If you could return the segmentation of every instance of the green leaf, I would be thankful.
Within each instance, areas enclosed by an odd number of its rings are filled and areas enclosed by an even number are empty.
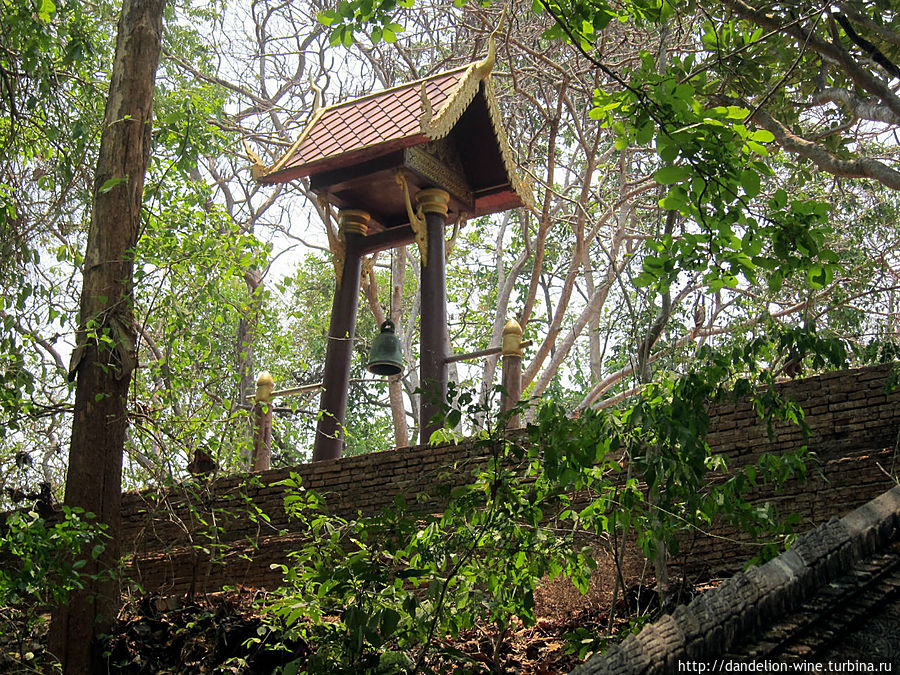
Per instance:
[[[634,278],[632,282],[635,287],[639,288],[651,285],[657,281],[656,277],[646,272],[642,272]]]
[[[38,12],[38,17],[45,23],[49,23],[56,12],[57,7],[52,0],[42,0]]]
[[[674,186],[664,198],[659,201],[659,205],[664,209],[682,211],[686,209],[688,205],[688,197],[686,192],[682,186]]]
[[[756,129],[749,137],[750,139],[759,143],[769,143],[775,140],[775,136],[770,131],[763,129]]]
[[[761,252],[763,243],[762,238],[750,229],[744,236],[741,241],[741,249],[743,253],[750,257],[757,256]]]
[[[769,287],[772,292],[778,292],[781,288],[783,284],[784,280],[784,276],[778,269],[769,277]]]
[[[760,191],[760,176],[754,169],[745,169],[741,174],[741,184],[747,196],[752,198],[757,196]]]
[[[659,184],[668,185],[682,181],[689,177],[692,173],[692,169],[688,166],[681,165],[679,166],[670,166],[659,169],[654,173],[654,178]]]
[[[746,147],[756,154],[763,156],[768,156],[769,154],[768,150],[766,147],[755,141],[747,139],[746,143]]]
[[[121,183],[127,181],[127,177],[120,177],[116,178],[111,178],[104,182],[102,186],[98,189],[100,194],[104,194],[108,193],[115,187]]]
[[[338,17],[334,10],[325,10],[318,13],[316,17],[318,21],[322,24],[326,26],[331,26],[337,21]]]
[[[821,289],[831,283],[834,274],[833,269],[830,265],[813,264],[810,267],[807,274],[810,286],[815,289]]]
[[[779,209],[783,208],[787,203],[787,194],[785,190],[779,187],[775,192],[773,196],[770,200],[770,206],[774,209]]]
[[[651,121],[649,121],[638,129],[635,135],[635,140],[638,145],[646,145],[652,140],[655,129],[655,124]]]

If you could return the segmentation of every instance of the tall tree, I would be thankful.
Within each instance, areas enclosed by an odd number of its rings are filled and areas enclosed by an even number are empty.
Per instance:
[[[118,25],[117,41],[94,184],[94,201],[85,257],[78,341],[70,367],[70,376],[77,379],[65,503],[96,514],[98,522],[106,525],[108,537],[105,551],[86,570],[95,573],[112,570],[118,562],[122,464],[127,423],[126,398],[136,360],[136,333],[132,309],[133,253],[139,234],[145,175],[150,156],[154,89],[161,46],[162,20],[166,0],[124,0]],[[95,582],[73,596],[69,603],[57,609],[51,625],[50,650],[60,659],[64,673],[97,672],[99,655],[95,638],[114,622],[121,599],[117,580],[102,574]]]

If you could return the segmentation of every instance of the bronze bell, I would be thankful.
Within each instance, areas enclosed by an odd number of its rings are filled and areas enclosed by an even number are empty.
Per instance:
[[[395,334],[395,327],[393,321],[387,320],[381,324],[380,333],[372,342],[366,367],[368,371],[374,374],[387,377],[401,374],[403,370],[403,361],[402,352],[399,340]]]

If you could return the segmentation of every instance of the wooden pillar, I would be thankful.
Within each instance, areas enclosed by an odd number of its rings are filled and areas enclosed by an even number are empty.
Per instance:
[[[252,472],[265,471],[271,468],[271,450],[273,415],[271,399],[274,388],[274,380],[269,372],[264,371],[258,376],[253,415],[254,431],[252,457]]]
[[[523,332],[521,327],[515,319],[510,319],[503,330],[502,353],[502,384],[506,391],[501,400],[501,411],[505,412],[511,410],[521,400],[522,388],[522,352],[521,345]],[[512,415],[507,421],[506,428],[511,429],[521,428],[521,415]]]
[[[445,227],[450,195],[446,191],[438,189],[424,189],[416,195],[417,204],[425,215],[426,237],[426,250],[422,252],[421,273],[421,307],[420,386],[423,392],[420,397],[420,443],[427,443],[432,433],[443,426],[430,421],[441,409],[441,403],[446,400],[448,376],[447,357],[447,347],[448,341],[445,257]]]
[[[340,458],[342,450],[344,422],[345,418],[360,285],[361,255],[356,244],[366,233],[370,216],[367,212],[358,210],[341,210],[340,215],[340,236],[344,250],[335,252],[336,257],[344,257],[336,266],[338,273],[332,311],[323,377],[323,388],[320,400],[320,417],[317,424],[312,461]]]

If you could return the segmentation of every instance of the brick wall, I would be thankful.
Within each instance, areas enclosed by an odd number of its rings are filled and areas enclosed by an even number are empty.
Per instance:
[[[893,365],[830,373],[779,385],[780,392],[803,408],[811,432],[806,444],[814,456],[808,463],[808,477],[805,482],[791,481],[777,494],[760,490],[757,498],[772,501],[782,513],[796,513],[802,517],[802,532],[835,516],[839,517],[879,495],[894,484],[888,474],[900,475],[900,457],[896,453],[900,423],[900,390],[888,394],[885,387]],[[747,401],[734,404],[719,404],[710,409],[711,422],[708,440],[714,451],[727,454],[732,467],[754,463],[763,452],[780,453],[797,448],[804,443],[799,426],[785,423],[776,424],[770,441],[766,424],[762,423]],[[715,534],[725,538],[696,535],[684,539],[682,552],[675,562],[692,570],[716,573],[731,572],[755,554],[756,548],[748,537],[726,527],[720,527]]]
[[[126,493],[123,499],[123,549],[132,553],[129,564],[130,574],[145,590],[166,593],[215,591],[226,585],[261,587],[278,585],[280,574],[269,566],[285,562],[302,535],[292,529],[283,509],[284,489],[276,484],[293,472],[301,475],[304,486],[323,495],[331,512],[344,516],[373,513],[393,503],[396,494],[404,494],[412,509],[440,509],[434,486],[463,484],[474,468],[486,461],[470,443],[432,447],[420,446],[269,471],[247,476],[227,476],[205,484],[186,484],[167,492]],[[885,385],[891,366],[841,371],[778,386],[784,395],[803,406],[812,433],[806,445],[818,456],[806,484],[792,483],[777,495],[769,495],[783,512],[797,512],[804,518],[804,529],[845,513],[878,495],[893,484],[886,472],[900,470],[893,465],[900,422],[900,391],[886,394]],[[710,445],[737,466],[753,462],[764,452],[780,453],[803,444],[802,434],[794,425],[776,424],[772,440],[748,402],[715,404],[711,409]],[[724,528],[725,539],[695,535],[685,540],[679,563],[715,571],[734,568],[753,554],[752,542],[740,546]],[[418,502],[416,496],[423,492],[432,493],[429,501]]]

